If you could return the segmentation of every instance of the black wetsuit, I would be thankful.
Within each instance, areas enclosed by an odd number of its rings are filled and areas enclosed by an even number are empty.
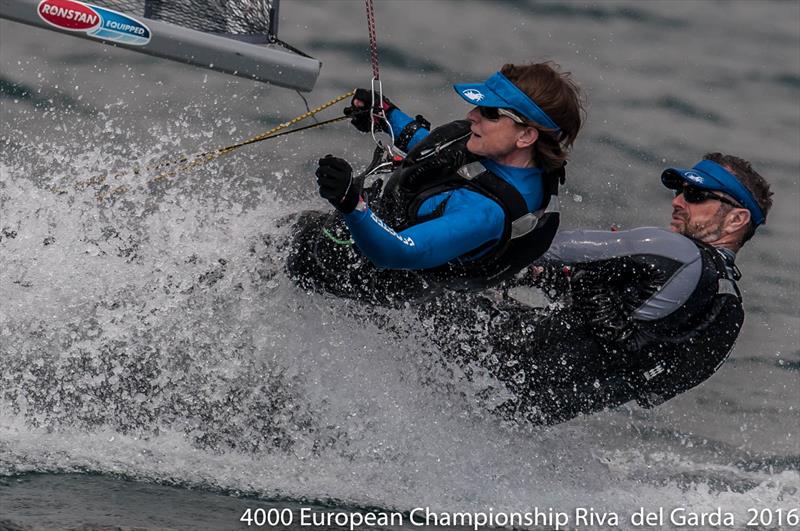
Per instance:
[[[557,302],[546,308],[531,308],[512,299],[494,300],[487,296],[467,298],[452,294],[428,303],[422,313],[444,353],[466,367],[483,367],[493,374],[513,396],[500,407],[506,415],[544,424],[555,423],[634,400],[647,407],[661,403],[709,378],[727,357],[741,328],[744,316],[735,280],[739,276],[732,251],[711,247],[666,230],[651,227],[618,232],[590,231],[570,231],[558,233],[549,251],[535,264],[545,268],[534,283]]]

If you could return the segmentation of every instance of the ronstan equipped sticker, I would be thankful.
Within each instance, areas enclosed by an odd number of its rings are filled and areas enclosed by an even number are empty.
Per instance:
[[[38,10],[39,16],[48,23],[56,27],[71,31],[82,31],[93,37],[107,41],[130,45],[145,45],[150,41],[151,31],[146,25],[127,15],[112,10],[73,0],[43,0],[39,3]]]

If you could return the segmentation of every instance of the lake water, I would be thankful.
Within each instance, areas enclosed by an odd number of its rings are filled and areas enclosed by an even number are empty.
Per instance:
[[[562,201],[562,227],[601,228],[668,224],[670,192],[660,185],[659,172],[668,165],[693,165],[709,150],[744,156],[773,184],[775,205],[767,223],[738,256],[747,321],[730,360],[706,383],[651,411],[631,406],[549,428],[508,425],[481,408],[477,390],[460,380],[456,371],[435,361],[423,336],[414,334],[398,339],[364,317],[354,304],[300,291],[286,277],[274,242],[287,235],[281,218],[302,209],[327,207],[314,188],[313,170],[320,155],[337,153],[363,168],[371,156],[371,140],[343,123],[251,146],[202,167],[156,182],[125,170],[181,155],[205,151],[255,135],[306,110],[297,93],[4,21],[0,26],[0,529],[245,529],[244,511],[290,508],[297,530],[301,511],[400,513],[409,529],[414,508],[475,514],[547,513],[530,527],[554,528],[556,514],[569,514],[569,527],[643,529],[630,519],[640,510],[677,514],[731,513],[739,530],[757,513],[760,528],[787,528],[789,510],[800,508],[800,238],[800,5],[796,2],[668,2],[382,1],[375,4],[384,93],[410,114],[423,113],[434,124],[463,116],[468,109],[449,85],[483,79],[507,62],[553,59],[572,72],[588,100],[587,124],[576,144]],[[308,101],[313,106],[368,82],[371,77],[363,2],[283,2],[280,37],[323,61],[322,74]],[[115,195],[83,182],[102,174]],[[402,321],[412,317],[399,310],[385,317]],[[599,519],[578,520],[581,509]],[[342,104],[319,118],[336,117]]]

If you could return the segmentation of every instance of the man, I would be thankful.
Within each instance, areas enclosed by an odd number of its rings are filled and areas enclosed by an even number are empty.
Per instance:
[[[579,92],[567,73],[560,73],[552,63],[516,66],[509,64],[482,83],[453,86],[463,99],[477,106],[467,113],[466,120],[451,122],[429,133],[423,118],[412,119],[385,99],[379,111],[387,120],[376,125],[393,132],[395,144],[408,155],[376,198],[380,185],[363,194],[361,178],[354,176],[349,163],[332,155],[321,159],[316,173],[321,194],[340,212],[333,216],[318,214],[304,217],[288,263],[289,272],[304,286],[344,296],[380,302],[401,302],[432,293],[437,286],[459,284],[491,285],[514,275],[546,251],[558,226],[558,214],[546,211],[557,188],[569,150],[582,124]],[[369,108],[370,92],[357,90],[350,109],[355,127],[365,132],[375,127]]]
[[[538,287],[559,304],[546,308],[531,308],[512,301],[494,302],[484,296],[471,306],[462,298],[452,296],[428,303],[423,312],[424,322],[435,328],[435,339],[446,354],[470,370],[488,370],[513,396],[501,408],[506,415],[525,418],[535,423],[551,424],[634,400],[644,407],[652,407],[699,384],[713,374],[729,355],[745,318],[736,282],[741,276],[734,263],[737,252],[765,220],[772,203],[769,185],[744,159],[712,152],[691,169],[670,168],[662,173],[662,183],[675,192],[669,229],[643,228],[617,232],[593,231],[570,231],[558,233],[549,251],[517,283]],[[471,331],[471,340],[463,342],[464,322]]]

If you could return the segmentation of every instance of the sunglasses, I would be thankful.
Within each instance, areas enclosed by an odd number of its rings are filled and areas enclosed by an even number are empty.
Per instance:
[[[744,208],[742,205],[727,198],[707,190],[688,185],[674,190],[675,196],[683,194],[684,199],[687,203],[698,204],[713,199],[737,208]]]
[[[493,121],[498,120],[501,116],[505,116],[511,119],[517,124],[527,126],[529,125],[526,120],[510,110],[502,108],[478,106],[477,108],[481,116],[486,119]]]

